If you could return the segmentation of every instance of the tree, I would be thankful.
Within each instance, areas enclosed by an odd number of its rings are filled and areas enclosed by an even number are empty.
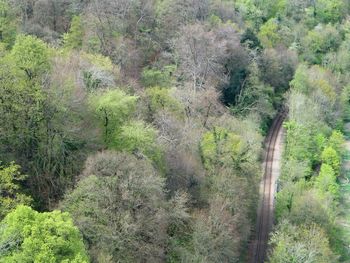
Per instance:
[[[231,89],[238,89],[244,80],[244,70],[248,63],[248,55],[241,45],[239,36],[232,24],[226,23],[209,31],[203,24],[196,24],[183,27],[178,38],[174,42],[174,47],[179,57],[180,61],[179,69],[186,79],[192,83],[193,92],[213,86],[223,86],[223,95],[229,104],[239,92],[232,94]]]
[[[332,147],[328,147],[323,150],[321,157],[323,163],[326,164],[330,165],[330,167],[332,167],[336,175],[339,175],[340,169],[340,163],[341,165],[340,157],[336,151]]]
[[[46,55],[39,54],[41,49],[33,49],[34,44],[27,49],[23,47],[23,57],[27,57],[33,66],[30,72],[35,72],[36,77],[31,79],[23,69],[18,67],[22,62],[16,65],[12,52],[8,55],[0,58],[0,120],[3,124],[0,130],[0,157],[4,162],[8,163],[14,160],[22,167],[24,173],[29,175],[25,185],[31,189],[31,195],[37,204],[43,209],[50,207],[61,195],[71,184],[75,175],[80,171],[87,149],[96,147],[84,140],[88,137],[93,141],[97,136],[93,134],[96,129],[91,121],[91,112],[86,110],[86,94],[77,84],[77,68],[75,62],[72,58],[54,57],[51,67],[51,72],[46,71],[41,65],[48,64],[42,58]],[[21,60],[21,54],[16,52],[16,59]]]
[[[129,118],[134,111],[138,97],[128,95],[123,91],[119,89],[113,89],[115,90],[110,90],[97,94],[93,94],[90,99],[90,104],[93,111],[98,119],[101,123],[104,129],[103,137],[106,144],[108,145],[113,142],[113,136],[116,130],[120,128],[123,123]]]
[[[160,70],[157,69],[145,68],[142,73],[142,82],[145,87],[155,87],[170,88],[172,85],[174,81],[172,76],[176,69],[176,66],[170,65],[164,67],[164,69]]]
[[[210,207],[208,212],[199,214],[195,222],[192,240],[192,244],[187,248],[190,250],[182,255],[182,261],[189,262],[225,262],[223,263],[238,262],[239,252],[238,250],[240,238],[234,216],[231,214],[229,201],[221,198],[216,198],[210,201]]]
[[[84,34],[84,30],[81,18],[80,16],[74,16],[72,19],[71,25],[70,29],[68,33],[64,34],[63,39],[64,37],[64,47],[70,49],[78,49],[82,47]]]
[[[297,62],[297,55],[292,51],[281,48],[275,49],[265,49],[262,55],[260,65],[260,72],[262,80],[270,85],[275,88],[275,93],[281,93],[286,91],[289,87],[289,82],[293,79],[296,68]]]
[[[329,194],[335,199],[337,199],[339,195],[339,184],[338,186],[336,179],[337,181],[336,175],[333,169],[330,165],[324,163],[321,167],[319,175],[316,177],[315,182],[315,186],[321,193],[325,193]]]
[[[157,131],[152,127],[148,125],[141,121],[133,121],[126,124],[121,127],[119,131],[118,129],[115,134],[114,140],[111,147],[120,151],[125,151],[131,153],[139,154],[143,154],[149,158],[157,164],[159,168],[164,169],[164,166],[161,149],[157,145],[156,141],[157,135]]]
[[[278,22],[276,18],[271,18],[265,23],[261,26],[258,36],[261,42],[265,48],[270,48],[274,47],[280,43],[281,41],[280,35],[278,32],[279,27]]]
[[[337,258],[331,250],[328,238],[324,230],[314,223],[298,226],[291,224],[287,221],[283,221],[279,225],[278,229],[273,233],[270,242],[270,244],[273,248],[269,256],[269,263],[292,263],[319,262],[321,263],[336,262]]]
[[[334,26],[330,25],[317,25],[313,30],[309,31],[307,35],[302,39],[302,52],[303,50],[302,56],[307,62],[314,64],[321,64],[324,57],[327,52],[336,51],[339,46],[341,42],[341,37],[338,30]]]
[[[95,261],[100,257],[110,257],[111,262],[119,261],[128,262],[163,262],[166,230],[165,204],[164,193],[164,179],[159,176],[148,161],[144,159],[139,159],[129,154],[109,151],[96,154],[88,159],[81,179],[76,188],[66,196],[62,204],[63,209],[70,212],[89,246],[91,255]]]
[[[210,170],[216,167],[224,166],[237,165],[242,165],[245,159],[245,147],[244,142],[240,136],[220,127],[215,127],[212,132],[207,132],[203,137],[200,146],[201,151],[204,164],[207,169]]]
[[[329,146],[336,150],[339,155],[341,156],[344,152],[344,143],[345,141],[344,136],[340,131],[334,130],[329,138],[328,143]]]
[[[314,1],[314,6],[309,9],[313,8],[313,10],[314,14],[319,21],[325,23],[335,23],[339,21],[343,18],[345,9],[345,2],[342,0],[317,0],[319,1]]]
[[[177,100],[173,98],[172,94],[174,90],[165,88],[154,87],[146,89],[146,94],[148,99],[149,107],[151,114],[155,114],[156,113],[160,110],[165,110],[171,113],[174,113],[176,116],[181,117],[184,113],[183,105]]]
[[[73,222],[69,214],[58,211],[39,213],[33,210],[29,207],[20,205],[12,212],[8,214],[0,224],[0,262],[53,262],[51,263],[60,262],[85,263],[89,262],[81,235],[78,230],[73,224]]]
[[[293,200],[288,218],[291,223],[298,225],[315,223],[317,224],[327,231],[327,234],[330,234],[334,225],[335,211],[335,205],[331,196],[323,194],[313,188],[311,189],[307,189],[298,195],[296,194],[293,198]]]
[[[16,38],[17,25],[17,21],[15,13],[13,9],[6,0],[1,0],[0,3],[0,43],[4,43],[7,48],[11,47],[14,43]]]
[[[47,47],[42,41],[30,36],[23,36],[21,35],[17,37],[15,45],[9,55],[0,58],[1,69],[0,70],[0,87],[1,93],[0,116],[3,127],[0,131],[1,134],[0,139],[1,143],[7,150],[6,155],[11,154],[16,156],[9,161],[21,159],[24,157],[29,161],[36,151],[40,128],[40,124],[43,118],[42,112],[44,97],[42,92],[38,83],[41,79],[43,73],[48,70],[49,64]],[[7,161],[3,155],[2,159]]]
[[[159,34],[161,39],[166,43],[166,39],[170,36],[170,38],[174,36],[177,32],[180,29],[187,24],[196,20],[197,13],[196,9],[201,3],[207,4],[209,1],[202,1],[194,0],[196,1],[186,0],[167,0],[159,2],[156,10],[157,12],[157,21],[159,25],[157,29],[160,31]]]
[[[19,35],[16,39],[15,45],[14,45],[10,55],[17,67],[25,72],[29,81],[42,75],[44,73],[48,71],[50,67],[49,58],[49,51],[45,43],[41,40],[33,36],[29,36]]]
[[[31,197],[23,193],[23,190],[20,184],[28,177],[26,175],[22,175],[19,171],[20,167],[12,162],[10,165],[4,166],[0,166],[0,220],[2,220],[8,213],[14,209],[19,205],[29,205],[32,201]]]

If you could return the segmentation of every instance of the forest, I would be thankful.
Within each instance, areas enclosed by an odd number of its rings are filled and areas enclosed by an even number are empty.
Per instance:
[[[347,124],[350,120],[350,2],[345,0],[0,0],[0,263],[218,263],[248,262],[249,245],[254,231],[259,201],[259,185],[263,177],[264,141],[275,117],[281,110],[288,113],[283,125],[284,131],[283,153],[275,203],[273,231],[270,235],[266,261],[272,263],[330,263],[350,261],[350,184],[350,174],[343,168],[350,157],[345,145],[350,136]]]

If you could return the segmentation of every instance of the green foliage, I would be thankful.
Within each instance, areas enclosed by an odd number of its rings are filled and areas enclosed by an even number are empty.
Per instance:
[[[264,14],[263,12],[258,6],[254,0],[239,0],[235,2],[235,6],[239,11],[240,14],[244,17],[248,24],[248,25],[253,27],[254,28],[258,28],[263,22]]]
[[[297,69],[296,70],[294,77],[291,81],[290,84],[293,89],[294,90],[305,94],[308,93],[309,88],[308,83],[308,77],[307,73],[308,69],[307,65],[303,64],[299,64]]]
[[[182,115],[184,111],[183,107],[180,103],[180,102],[175,99],[171,96],[171,90],[164,88],[157,87],[153,87],[146,90],[146,94],[149,100],[149,105],[151,112],[151,113],[155,113],[160,110],[166,110],[175,114],[176,115],[180,116]]]
[[[294,183],[289,182],[288,184],[283,184],[283,189],[278,192],[276,196],[275,216],[277,221],[278,222],[279,222],[284,218],[288,218],[293,206],[296,197],[300,196],[307,187],[307,185],[306,181],[301,179]]]
[[[248,47],[252,49],[257,48],[259,49],[262,48],[261,44],[259,39],[251,28],[247,28],[243,34],[242,33],[241,39],[241,43],[248,45]]]
[[[323,193],[329,193],[335,199],[340,196],[339,195],[339,186],[337,183],[336,178],[337,180],[336,175],[333,169],[330,165],[324,163],[321,167],[319,175],[316,177],[315,182],[315,187]]]
[[[165,66],[162,70],[149,68],[144,68],[142,75],[141,81],[145,87],[157,87],[155,86],[162,87],[171,87],[173,82],[173,74],[176,70],[176,66],[174,65],[167,65],[169,66]]]
[[[269,263],[280,263],[291,262],[295,263],[314,262],[326,263],[331,262],[336,262],[336,258],[330,248],[329,242],[326,234],[322,228],[315,224],[296,226],[287,221],[283,221],[272,235],[270,243],[274,248],[273,252],[269,255]]]
[[[49,54],[48,48],[44,42],[36,37],[30,36],[18,35],[15,44],[10,54],[11,58],[18,68],[26,73],[28,79],[31,80],[39,76],[50,69]]]
[[[31,197],[30,197],[25,194],[23,194],[21,184],[27,177],[26,175],[22,175],[19,171],[20,167],[12,162],[9,166],[0,166],[0,220],[4,218],[7,214],[17,206],[21,204],[24,205],[29,205],[32,201]]]
[[[200,144],[200,148],[205,168],[211,170],[216,167],[224,166],[237,165],[241,165],[241,163],[244,159],[244,155],[245,145],[240,136],[221,127],[214,127],[213,131],[205,133]]]
[[[315,153],[311,150],[312,148],[312,136],[308,128],[291,120],[284,123],[284,127],[286,130],[285,151],[285,155],[288,159],[292,159],[300,161],[305,161],[310,168]]]
[[[273,113],[273,107],[272,103],[273,97],[273,88],[268,85],[265,85],[259,78],[259,69],[255,63],[249,66],[249,76],[247,76],[245,84],[245,88],[241,90],[240,94],[237,96],[235,105],[231,107],[232,112],[239,115],[246,116],[251,113],[258,112],[262,118],[268,118],[272,117]]]
[[[81,236],[77,228],[73,225],[73,221],[68,213],[63,213],[56,211],[45,213],[39,213],[26,206],[20,205],[14,211],[8,214],[0,224],[0,262],[6,263],[15,262],[47,262],[51,263],[60,262],[85,263],[89,262]]]
[[[349,71],[350,69],[350,34],[346,32],[345,39],[340,45],[336,53],[332,52],[327,54],[327,55],[324,60],[327,65],[327,67],[335,71],[341,72],[343,74]]]
[[[17,21],[14,10],[13,9],[9,4],[7,0],[1,0],[0,3],[0,43],[4,43],[7,48],[11,47],[14,43],[16,38],[17,24],[16,26]]]
[[[61,67],[60,63],[64,64],[65,58],[55,58],[52,64],[53,71],[49,71],[48,50],[46,46],[42,41],[32,37],[20,36],[11,52],[7,55],[0,58],[0,120],[2,124],[0,131],[0,158],[6,162],[16,161],[29,176],[26,185],[31,191],[31,195],[35,200],[35,204],[44,209],[55,199],[57,199],[71,182],[72,178],[80,168],[80,158],[84,158],[85,150],[84,138],[90,131],[81,132],[81,126],[88,114],[85,107],[85,102],[79,97],[83,94],[76,90],[71,77],[75,72],[67,72],[62,69],[70,66],[66,65]],[[20,66],[27,66],[26,70]]]
[[[278,44],[281,40],[280,35],[278,32],[279,26],[278,27],[278,22],[275,18],[271,18],[265,23],[261,26],[258,36],[261,42],[265,48],[271,48]]]
[[[311,8],[310,12],[314,12],[318,21],[325,23],[332,23],[339,22],[344,15],[346,9],[345,5],[345,1],[341,0],[317,0],[319,1],[315,1],[315,9]]]
[[[336,150],[335,150],[330,146],[324,149],[321,156],[321,159],[324,164],[328,164],[331,168],[332,167],[336,175],[339,175],[340,170],[340,166],[341,162],[340,157]]]
[[[71,26],[69,32],[65,34],[64,35],[63,37],[64,47],[68,49],[78,49],[82,47],[84,34],[84,26],[83,28],[82,20],[80,16],[74,16],[71,22]]]
[[[345,141],[344,136],[340,131],[334,130],[331,135],[328,141],[328,145],[337,151],[337,153],[341,156],[344,152],[344,145]]]
[[[113,64],[110,58],[101,54],[94,54],[83,52],[81,52],[81,56],[94,66],[102,69],[107,71],[111,71],[115,68],[117,68],[117,66]]]
[[[327,52],[336,51],[339,46],[341,42],[341,37],[337,29],[331,25],[317,25],[314,30],[309,31],[307,35],[303,40],[302,46],[303,48],[303,53],[302,55],[304,59],[310,63],[317,64],[321,64],[324,57]]]
[[[139,97],[127,95],[124,91],[118,89],[113,90],[109,90],[105,92],[97,94],[92,94],[90,100],[90,105],[96,116],[98,118],[104,129],[104,134],[103,134],[105,143],[108,145],[113,142],[114,138],[115,131],[119,129],[123,123],[129,119],[135,110],[136,102]]]
[[[71,213],[76,223],[90,247],[91,257],[95,261],[99,258],[110,258],[110,262],[157,262],[163,257],[166,231],[166,220],[164,194],[163,190],[164,180],[156,172],[150,163],[145,159],[139,159],[130,154],[113,152],[103,152],[91,157],[87,160],[84,175],[73,192],[68,194],[62,204],[63,208]]]
[[[120,129],[116,131],[112,147],[117,150],[121,151],[125,151],[131,153],[137,153],[145,155],[152,160],[162,169],[163,164],[162,159],[162,153],[156,142],[157,135],[157,131],[152,127],[148,125],[141,121],[133,121],[124,125]]]

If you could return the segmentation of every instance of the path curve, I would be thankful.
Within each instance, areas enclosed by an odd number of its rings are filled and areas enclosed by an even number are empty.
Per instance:
[[[251,242],[249,249],[249,263],[263,263],[265,259],[267,250],[269,233],[273,224],[274,200],[276,189],[276,182],[280,172],[280,163],[282,152],[282,144],[283,130],[282,126],[286,113],[279,113],[274,120],[265,142],[265,159],[263,163],[264,175],[260,187],[260,200],[257,215],[257,222],[254,237]]]

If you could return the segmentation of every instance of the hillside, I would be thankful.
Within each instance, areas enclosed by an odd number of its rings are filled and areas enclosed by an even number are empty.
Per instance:
[[[260,183],[266,177],[266,158],[270,158],[268,140],[273,137],[276,117],[284,113],[281,167],[276,185],[275,200],[270,200],[268,219],[273,225],[264,235],[268,245],[264,244],[265,263],[348,262],[350,258],[349,230],[348,149],[350,86],[350,3],[345,0],[34,0],[0,0],[0,263],[17,262],[74,262],[207,263],[248,262],[251,245],[259,225]]]

